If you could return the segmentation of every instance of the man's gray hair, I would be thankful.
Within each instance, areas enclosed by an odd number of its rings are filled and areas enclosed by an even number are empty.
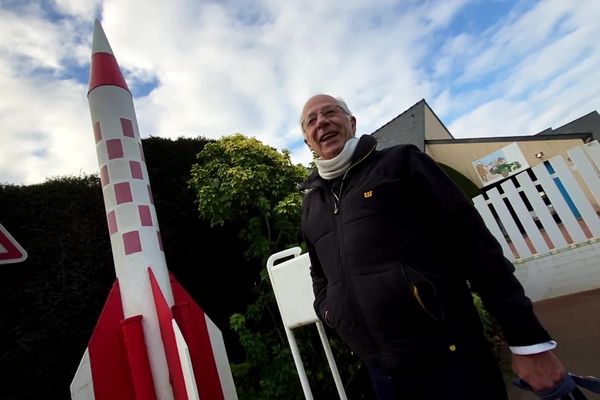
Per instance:
[[[348,116],[352,116],[352,113],[349,108],[344,99],[340,97],[334,97],[336,103]],[[301,114],[300,117],[299,122],[303,135],[305,135],[305,133],[303,125],[303,119]],[[315,95],[310,98],[317,96],[318,95]]]
[[[348,116],[352,116],[352,114],[344,99],[340,97],[335,97],[337,104],[337,105],[341,107]]]

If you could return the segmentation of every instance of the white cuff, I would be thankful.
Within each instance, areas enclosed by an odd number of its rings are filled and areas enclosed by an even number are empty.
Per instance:
[[[522,355],[528,355],[541,353],[547,351],[552,350],[557,347],[557,341],[552,340],[545,342],[541,343],[527,346],[509,346],[510,350],[513,354]]]

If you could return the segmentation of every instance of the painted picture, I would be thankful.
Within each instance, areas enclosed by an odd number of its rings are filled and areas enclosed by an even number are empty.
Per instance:
[[[472,163],[484,187],[490,184],[506,178],[519,172],[529,167],[527,162],[517,143],[515,142],[509,145],[495,151],[477,160]]]

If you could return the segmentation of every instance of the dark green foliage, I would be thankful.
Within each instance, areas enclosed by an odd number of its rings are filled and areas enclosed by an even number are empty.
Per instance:
[[[198,155],[198,163],[192,167],[192,178],[189,185],[195,190],[200,215],[214,226],[222,226],[226,223],[239,225],[240,229],[240,238],[246,242],[248,258],[258,260],[262,265],[272,253],[289,247],[301,241],[299,228],[301,199],[299,186],[307,176],[307,171],[302,165],[292,165],[288,152],[280,153],[255,139],[236,134],[207,145]]]
[[[0,283],[0,375],[4,381],[1,390],[2,398],[67,398],[69,384],[76,369],[114,278],[114,273],[99,181],[94,177],[70,177],[53,179],[41,185],[23,186],[1,186],[0,191],[0,221],[22,245],[30,256],[24,263],[0,266],[2,274]]]
[[[451,167],[447,165],[442,163],[438,163],[438,164],[454,182],[470,200],[475,197],[481,193],[478,187],[474,183],[461,173]]]
[[[229,327],[229,316],[235,312],[242,310],[249,301],[260,266],[258,263],[251,263],[243,257],[244,244],[237,236],[237,226],[219,227],[211,227],[209,223],[198,218],[195,194],[188,186],[191,167],[196,162],[196,156],[209,141],[205,139],[188,139],[180,138],[175,140],[153,137],[144,140],[143,144],[153,191],[157,214],[169,269],[179,281],[223,332],[227,344],[230,358],[236,359],[239,353],[237,339]]]
[[[0,380],[0,399],[69,399],[69,386],[115,278],[101,188],[97,177],[83,176],[52,179],[42,184],[27,186],[0,185],[0,221],[28,252],[29,258],[23,263],[0,266]],[[219,227],[213,228],[198,218],[193,194],[187,187],[191,166],[207,139],[169,139],[151,138],[143,141],[144,149],[162,234],[168,266],[180,282],[223,332],[230,360],[241,358],[236,335],[229,329],[228,320],[231,314],[241,311],[249,301],[259,267],[244,260],[241,242],[237,237],[237,229]]]
[[[484,334],[491,347],[501,369],[505,375],[512,374],[510,367],[510,361],[507,346],[500,326],[495,318],[484,308],[483,303],[478,294],[472,293],[474,303],[477,309],[483,326]]]
[[[206,146],[198,155],[198,163],[193,166],[190,186],[195,190],[200,215],[213,226],[239,226],[239,237],[245,241],[247,258],[263,265],[270,254],[301,242],[299,224],[301,198],[298,186],[306,176],[305,167],[292,165],[288,153],[280,153],[256,140],[238,134],[223,138]],[[290,399],[301,398],[302,393],[266,271],[261,276],[255,275],[255,301],[247,307],[245,314],[234,314],[230,319],[231,327],[238,335],[246,357],[241,362],[232,364],[233,371],[240,399]]]

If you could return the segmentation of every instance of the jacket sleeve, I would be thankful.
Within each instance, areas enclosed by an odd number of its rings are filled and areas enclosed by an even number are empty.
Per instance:
[[[454,253],[453,259],[460,260],[459,271],[470,282],[472,289],[480,295],[486,308],[498,321],[510,346],[524,346],[551,340],[549,336],[536,317],[530,299],[525,295],[523,287],[514,275],[515,268],[504,256],[500,245],[487,228],[479,214],[470,201],[436,163],[430,157],[413,146],[405,146],[401,162],[408,173],[408,178],[422,199],[429,218],[442,230],[447,242],[443,250]]]
[[[323,272],[317,255],[312,244],[307,240],[305,240],[307,247],[311,263],[310,272],[313,284],[313,291],[315,296],[314,307],[316,313],[319,318],[329,324],[326,315],[327,308],[326,304],[327,292],[327,279]]]

